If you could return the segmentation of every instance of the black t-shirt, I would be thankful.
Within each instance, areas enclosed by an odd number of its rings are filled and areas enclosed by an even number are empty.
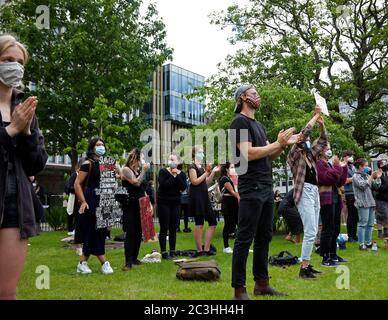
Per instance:
[[[219,187],[221,191],[222,191],[226,183],[231,183],[233,189],[235,190],[235,188],[233,182],[229,177],[225,176],[224,176],[220,178],[219,183]],[[229,190],[225,188],[224,193],[225,194],[230,194]]]
[[[92,167],[90,172],[90,176],[85,178],[88,182],[87,187],[90,188],[94,189],[99,188],[100,184],[100,172],[99,163],[98,161],[94,161],[93,163],[92,161]],[[90,164],[89,163],[85,163],[81,165],[80,170],[80,171],[84,172],[89,173]]]
[[[235,129],[235,135],[231,130],[231,143],[232,147],[235,146],[235,152],[237,157],[234,161],[236,170],[238,173],[240,165],[237,158],[240,156],[240,151],[236,144],[243,142],[251,142],[253,147],[262,147],[267,145],[267,138],[265,129],[259,122],[244,115],[238,114],[230,125],[230,129]],[[272,164],[270,156],[268,156],[260,159],[249,161],[247,172],[243,174],[239,174],[239,191],[242,192],[250,188],[254,182],[268,184],[272,184]],[[243,129],[247,130],[247,136],[244,137]]]

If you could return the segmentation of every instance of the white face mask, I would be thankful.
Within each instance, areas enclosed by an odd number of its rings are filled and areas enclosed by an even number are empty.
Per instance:
[[[352,164],[354,163],[354,158],[353,157],[349,157],[348,160],[349,163]]]
[[[13,88],[20,86],[24,75],[24,66],[17,62],[3,62],[5,63],[0,63],[0,82],[1,82],[8,87]]]
[[[325,154],[328,159],[332,157],[333,153],[332,154],[332,149],[331,151],[330,149],[326,151]]]
[[[177,163],[176,162],[172,160],[168,160],[168,166],[172,169],[176,169],[177,167]]]

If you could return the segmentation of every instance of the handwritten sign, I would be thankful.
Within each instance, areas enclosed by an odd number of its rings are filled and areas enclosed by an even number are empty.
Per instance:
[[[328,108],[326,103],[326,99],[321,96],[316,92],[315,91],[314,95],[316,103],[321,109],[322,113],[328,116],[329,116],[329,113]]]
[[[115,194],[127,194],[127,190],[124,188],[119,186],[116,177],[116,163],[115,159],[108,157],[101,157],[99,162],[100,166],[100,185],[98,189],[96,189],[96,195],[99,195],[99,199],[100,198],[98,207],[96,209],[96,215],[97,219],[96,224],[97,229],[109,227],[113,226],[116,222],[120,221],[122,215],[122,211],[119,203],[115,199]]]

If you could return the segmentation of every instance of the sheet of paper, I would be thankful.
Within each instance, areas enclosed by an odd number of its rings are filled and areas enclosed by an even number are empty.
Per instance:
[[[315,91],[314,95],[316,103],[321,109],[322,113],[328,116],[329,116],[329,113],[328,108],[326,103],[326,99],[321,96],[316,92]]]

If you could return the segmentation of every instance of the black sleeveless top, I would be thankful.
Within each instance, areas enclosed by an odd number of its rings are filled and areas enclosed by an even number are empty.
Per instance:
[[[125,180],[122,181],[122,186],[127,189],[129,195],[130,201],[136,201],[142,197],[145,196],[145,192],[144,185],[142,184],[139,186],[134,185]],[[128,167],[134,174],[137,179],[140,175],[140,173],[138,173],[134,172],[131,168]]]

